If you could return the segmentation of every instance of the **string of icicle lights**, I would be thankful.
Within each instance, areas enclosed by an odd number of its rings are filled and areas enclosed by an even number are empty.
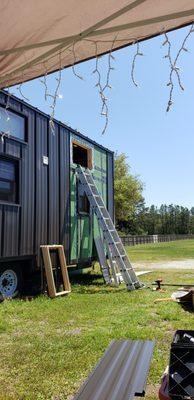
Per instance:
[[[104,126],[102,130],[102,134],[106,133],[109,121],[109,116],[108,95],[109,91],[112,87],[111,82],[111,72],[116,68],[112,65],[116,58],[112,55],[115,43],[119,34],[119,32],[110,44],[110,50],[107,55],[108,63],[107,69],[101,72],[100,63],[101,56],[98,55],[98,42],[90,40],[95,47],[95,66],[92,72],[96,77],[97,79],[95,86],[101,102],[101,109],[100,114],[105,120]],[[176,81],[183,92],[184,88],[181,78],[181,72],[178,63],[181,55],[188,52],[187,46],[187,42],[189,38],[194,31],[194,23],[190,27],[175,56],[172,55],[172,44],[168,34],[165,32],[160,33],[165,36],[162,45],[168,50],[164,58],[168,60],[169,68],[169,78],[166,86],[169,88],[169,97],[167,103],[166,111],[169,112],[173,104],[173,95],[176,83]],[[50,108],[51,110],[49,123],[51,131],[54,133],[54,120],[56,109],[58,99],[62,99],[64,96],[60,93],[60,89],[62,77],[61,57],[61,53],[60,51],[59,56],[58,72],[56,78],[56,86],[53,92],[49,91],[49,86],[47,82],[47,77],[48,73],[46,63],[44,61],[45,75],[39,80],[44,87],[44,95],[45,101],[51,100]],[[134,39],[133,43],[136,48],[132,61],[130,74],[131,80],[135,87],[139,86],[136,79],[136,65],[139,59],[144,55],[140,49],[140,43]],[[77,60],[76,55],[76,43],[74,43],[71,50],[73,58],[72,67],[72,71],[75,77],[83,81],[84,81],[83,77],[76,71],[75,65]],[[7,91],[7,96],[6,105],[4,110],[6,115],[6,121],[9,123],[11,117],[8,111],[9,110],[11,93],[9,89]],[[24,94],[22,89],[24,84],[20,84],[17,88],[21,96],[26,101],[30,101]],[[8,128],[7,132],[0,133],[2,141],[5,136],[9,136],[10,133]],[[104,79],[105,84],[102,83]]]

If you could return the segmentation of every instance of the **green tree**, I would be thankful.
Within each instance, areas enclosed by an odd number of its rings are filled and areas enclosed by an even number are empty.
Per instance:
[[[190,211],[189,226],[189,233],[194,234],[194,207],[192,207]]]
[[[116,222],[119,229],[133,233],[135,229],[135,219],[137,214],[142,208],[144,204],[144,199],[142,195],[143,188],[143,184],[137,175],[136,177],[130,173],[130,167],[127,161],[127,156],[123,153],[121,154],[116,154],[115,159],[115,178],[114,182],[115,190],[115,212]]]

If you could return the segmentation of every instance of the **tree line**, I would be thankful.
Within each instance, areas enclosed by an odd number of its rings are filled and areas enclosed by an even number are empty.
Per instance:
[[[159,207],[152,205],[151,207],[147,207],[143,206],[141,210],[134,215],[133,224],[129,223],[128,229],[129,227],[128,233],[135,234],[146,234],[150,235],[157,234],[194,234],[194,206],[190,210],[186,207],[171,204],[169,205],[163,204]]]
[[[116,154],[115,161],[115,215],[117,228],[121,233],[137,235],[170,234],[194,234],[194,206],[190,210],[186,207],[171,204],[169,205],[163,204],[159,207],[152,205],[150,207],[146,207],[144,198],[143,197],[143,190],[144,186],[139,177],[140,176],[133,176],[130,171],[130,167],[127,162],[127,158],[125,154]]]

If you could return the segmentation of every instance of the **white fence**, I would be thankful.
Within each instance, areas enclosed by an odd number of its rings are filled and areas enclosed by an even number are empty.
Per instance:
[[[172,241],[181,240],[194,239],[194,234],[180,235],[182,234],[172,234],[170,235],[148,235],[128,236],[121,236],[122,241],[125,246],[132,246],[140,244],[156,243],[163,242],[168,242]]]

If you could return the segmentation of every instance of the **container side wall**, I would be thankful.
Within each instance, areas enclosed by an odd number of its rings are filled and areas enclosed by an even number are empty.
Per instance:
[[[41,115],[37,114],[36,119],[36,142],[35,165],[36,180],[35,191],[35,202],[36,206],[35,221],[35,248],[34,250],[36,254],[39,254],[39,248],[41,244],[47,244],[48,242],[47,224],[48,214],[48,166],[43,164],[42,159],[43,155],[48,156],[48,149],[47,126],[47,119]],[[38,260],[39,265],[40,260]]]
[[[40,244],[63,244],[68,262],[77,263],[81,266],[86,262],[90,262],[92,257],[94,232],[98,233],[98,225],[95,221],[91,212],[78,212],[77,201],[77,183],[75,171],[76,166],[72,163],[70,139],[74,139],[92,149],[93,161],[93,175],[98,188],[111,213],[113,213],[113,177],[111,154],[93,142],[59,123],[55,122],[55,134],[49,131],[49,117],[18,99],[10,97],[9,102],[9,109],[24,117],[26,121],[26,143],[12,138],[5,138],[4,142],[0,141],[0,155],[14,160],[18,163],[19,177],[19,200],[17,205],[0,202],[0,257],[37,256],[37,266],[41,265]],[[5,107],[7,95],[0,91],[0,104]]]
[[[19,206],[12,204],[2,204],[1,207],[1,243],[1,257],[19,256],[19,249],[20,227],[20,215],[21,209]],[[0,154],[11,158],[18,159],[18,164],[21,157],[21,150],[23,145],[14,140],[10,139],[6,137],[1,144],[0,149]],[[9,104],[11,109],[21,113],[22,107],[20,103],[12,99],[11,98]],[[0,95],[0,104],[5,106],[6,102],[6,97],[2,92]],[[9,122],[8,124],[8,130],[9,128]]]
[[[0,205],[0,257],[2,257],[3,240],[3,205]]]
[[[15,158],[20,158],[21,156],[21,149],[22,147],[20,143],[18,143],[15,141],[7,139],[5,139],[5,153],[10,156],[17,157]]]
[[[70,151],[69,142],[70,138],[69,131],[61,127],[60,126],[59,139],[59,166],[60,174],[59,172],[60,186],[60,223],[59,221],[60,229],[60,241],[64,246],[66,258],[68,263],[69,263],[70,234]]]
[[[5,257],[18,256],[19,254],[18,250],[19,244],[19,212],[20,208],[18,206],[8,205],[4,205],[4,219],[3,232],[4,236],[3,243],[3,250],[2,254],[4,258]]]
[[[21,190],[21,212],[20,227],[21,231],[20,238],[20,255],[32,255],[34,252],[34,244],[35,216],[35,163],[35,112],[24,106],[23,111],[27,118],[27,134],[28,146],[22,146],[21,165],[21,181],[22,185]]]
[[[49,188],[49,204],[48,227],[49,237],[48,240],[49,244],[59,244],[59,145],[58,140],[59,136],[58,127],[55,123],[55,132],[48,131],[49,141],[49,182],[48,180]]]

